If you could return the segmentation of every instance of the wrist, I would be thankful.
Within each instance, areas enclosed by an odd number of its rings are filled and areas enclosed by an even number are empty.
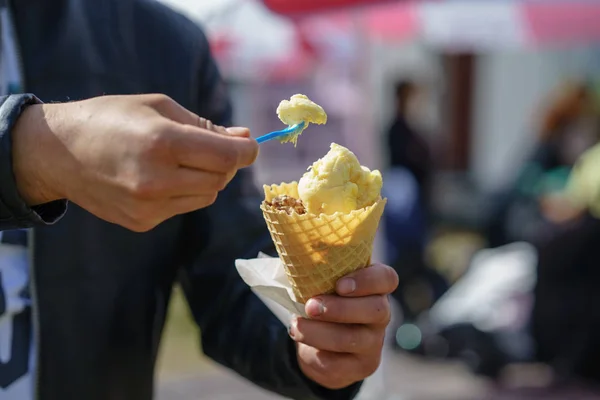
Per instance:
[[[19,194],[27,205],[36,206],[65,198],[60,180],[55,179],[62,163],[61,157],[57,150],[61,148],[58,140],[50,127],[49,120],[51,116],[51,105],[35,104],[27,107],[22,113],[11,132],[12,142],[13,170]]]

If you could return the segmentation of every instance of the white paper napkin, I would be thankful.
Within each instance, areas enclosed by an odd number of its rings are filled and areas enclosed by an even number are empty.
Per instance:
[[[258,294],[277,303],[291,313],[307,318],[304,305],[296,301],[292,288],[285,273],[284,267],[279,258],[270,257],[260,252],[257,259],[238,259],[235,263],[238,272],[246,284],[248,285]]]

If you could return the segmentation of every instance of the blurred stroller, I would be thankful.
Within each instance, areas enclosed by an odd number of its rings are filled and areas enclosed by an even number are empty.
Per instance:
[[[418,332],[416,344],[404,347],[411,353],[427,357],[459,359],[465,362],[475,373],[495,379],[499,377],[506,366],[516,363],[543,363],[551,367],[554,375],[554,384],[569,383],[600,385],[600,288],[600,221],[586,213],[560,226],[541,243],[536,246],[526,243],[515,243],[495,249],[483,250],[475,256],[469,270],[412,328]],[[397,338],[400,343],[414,342],[415,332],[398,332]]]

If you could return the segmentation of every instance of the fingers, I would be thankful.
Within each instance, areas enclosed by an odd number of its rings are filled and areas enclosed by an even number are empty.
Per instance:
[[[175,129],[171,139],[171,151],[177,162],[182,166],[214,172],[227,173],[251,165],[255,160],[258,154],[258,145],[256,141],[242,136],[224,135],[194,127],[187,127],[183,129]]]
[[[320,321],[324,321],[337,323],[356,324],[388,325],[390,318],[390,305],[387,295],[376,295],[357,298],[346,298],[333,295],[324,295],[309,300],[305,306],[305,311],[310,318]]]
[[[250,138],[251,136],[250,131],[248,128],[242,127],[229,127],[231,128],[226,128],[226,131],[229,135],[237,137]]]
[[[222,126],[213,124],[212,121],[199,116],[198,125],[196,125],[200,128],[209,130],[217,133],[231,136],[248,138],[251,136],[249,128],[241,127],[232,127],[226,128]]]
[[[199,117],[197,122],[197,126],[200,128],[205,129],[221,134],[228,134],[227,130],[223,127],[218,125],[213,124],[212,121],[209,120],[202,117]]]
[[[299,364],[305,375],[324,386],[333,389],[342,388],[367,377],[374,373],[380,364],[385,332],[391,317],[389,294],[395,290],[398,284],[398,276],[392,268],[384,265],[376,264],[340,279],[337,283],[335,295],[323,295],[310,299],[305,306],[305,311],[309,318],[296,318],[290,327],[290,335],[297,344]]]
[[[294,319],[290,327],[290,335],[294,341],[323,350],[340,353],[368,354],[379,347],[382,341],[383,336],[379,330],[375,330],[363,325],[336,324],[336,323],[317,321],[301,318]]]
[[[301,367],[305,373],[313,379],[329,389],[339,389],[344,388],[373,374],[378,368],[380,361],[380,354],[376,357],[362,357],[351,354],[338,353],[321,350],[302,344],[298,344],[298,356],[302,361]]]
[[[191,112],[167,96],[159,94],[145,95],[144,102],[163,117],[175,122],[176,124],[166,125],[169,132],[166,132],[171,144],[173,154],[179,163],[183,166],[215,172],[228,172],[251,165],[255,160],[258,154],[258,145],[255,141],[250,139],[250,131],[246,128],[225,128],[215,125],[210,121]]]
[[[398,284],[398,277],[396,273],[391,267],[380,264],[376,264],[370,267],[360,270],[343,278],[338,281],[336,288],[338,295],[346,297],[330,296],[319,296],[308,301],[305,308],[307,314],[312,318],[324,321],[343,323],[366,324],[388,324],[390,317],[390,307],[387,295],[395,290]]]
[[[392,317],[388,295],[395,290],[398,284],[398,276],[392,268],[379,264],[364,269],[348,275],[337,282],[335,295],[323,295],[310,299],[305,306],[305,311],[309,318],[296,318],[290,327],[290,335],[297,344],[299,364],[304,374],[324,386],[333,389],[342,388],[367,377],[375,372],[380,363],[386,327]]]
[[[227,128],[215,124],[211,121],[196,114],[188,110],[172,99],[168,96],[161,94],[144,95],[146,105],[147,104],[162,116],[175,122],[186,125],[195,126],[199,128],[208,130],[216,133],[241,137],[250,137],[248,128],[239,127]]]
[[[336,287],[337,294],[341,296],[352,297],[368,296],[378,294],[390,294],[397,288],[399,281],[398,276],[395,270],[388,266],[380,264],[375,264],[371,266],[350,274],[338,281]]]

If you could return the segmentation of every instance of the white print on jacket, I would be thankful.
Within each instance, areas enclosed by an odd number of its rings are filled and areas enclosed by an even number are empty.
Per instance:
[[[28,263],[28,252],[26,247],[1,243],[0,248],[0,400],[32,400],[33,386],[32,373],[34,364],[33,337],[31,305],[29,290]],[[0,240],[2,237],[2,232],[0,232]]]

